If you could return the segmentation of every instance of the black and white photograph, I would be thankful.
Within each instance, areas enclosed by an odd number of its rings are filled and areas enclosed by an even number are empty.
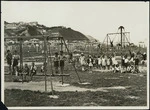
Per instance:
[[[149,109],[149,27],[149,2],[144,1],[132,2],[111,1],[107,2],[101,1],[2,1],[1,22],[1,100],[6,107],[11,110],[32,109],[42,109],[40,110],[49,109]]]

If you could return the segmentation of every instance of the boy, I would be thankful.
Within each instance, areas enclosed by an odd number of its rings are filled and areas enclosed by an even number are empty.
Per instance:
[[[60,59],[59,64],[61,72],[62,75],[64,71],[64,67],[65,63],[64,64],[65,60],[65,56],[63,55],[63,51],[60,51],[59,61]]]
[[[37,71],[37,67],[36,67],[34,62],[32,62],[31,69],[30,70],[31,74],[30,72],[31,80],[32,82],[33,75],[35,75]]]
[[[57,52],[56,51],[54,59],[54,63],[55,73],[58,74],[59,62],[59,57]]]
[[[18,76],[18,71],[17,73],[18,69],[19,58],[20,59],[18,54],[17,56],[17,51],[15,49],[13,59],[13,66],[12,64],[13,68],[13,73],[17,75],[15,76]]]
[[[30,70],[27,64],[25,64],[23,71],[23,76],[21,77],[25,78],[26,81],[26,75],[29,75],[29,72]]]

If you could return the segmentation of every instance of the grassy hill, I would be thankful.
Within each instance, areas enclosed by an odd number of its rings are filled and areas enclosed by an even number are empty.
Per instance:
[[[5,22],[5,28],[4,32],[5,36],[31,36],[42,35],[44,29],[46,32],[47,33],[57,33],[61,34],[64,38],[64,39],[69,40],[88,40],[88,39],[85,35],[78,31],[76,31],[70,28],[62,27],[64,26],[52,27],[47,27],[43,25],[38,24],[34,25],[26,24],[13,23],[9,23]],[[8,27],[9,25],[9,29]]]

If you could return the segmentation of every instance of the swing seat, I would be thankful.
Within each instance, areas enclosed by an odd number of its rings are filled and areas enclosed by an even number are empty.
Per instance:
[[[53,76],[70,76],[70,74],[52,74],[54,75],[50,75]]]

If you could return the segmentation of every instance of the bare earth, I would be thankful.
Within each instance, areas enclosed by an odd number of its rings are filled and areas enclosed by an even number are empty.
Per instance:
[[[97,91],[108,92],[109,89],[124,89],[128,88],[128,86],[126,87],[122,86],[110,87],[102,87],[95,89],[91,89],[78,87],[67,84],[63,84],[63,86],[61,83],[57,82],[53,82],[53,89],[56,91],[62,92],[67,91],[77,91],[81,92],[88,91],[94,91],[92,92]],[[41,82],[27,82],[29,83],[25,82],[24,83],[18,82],[5,82],[5,89],[19,89],[24,90],[39,91],[44,92],[45,90],[45,82],[43,81],[39,81]],[[47,82],[47,91],[51,91],[51,89],[50,82]]]

